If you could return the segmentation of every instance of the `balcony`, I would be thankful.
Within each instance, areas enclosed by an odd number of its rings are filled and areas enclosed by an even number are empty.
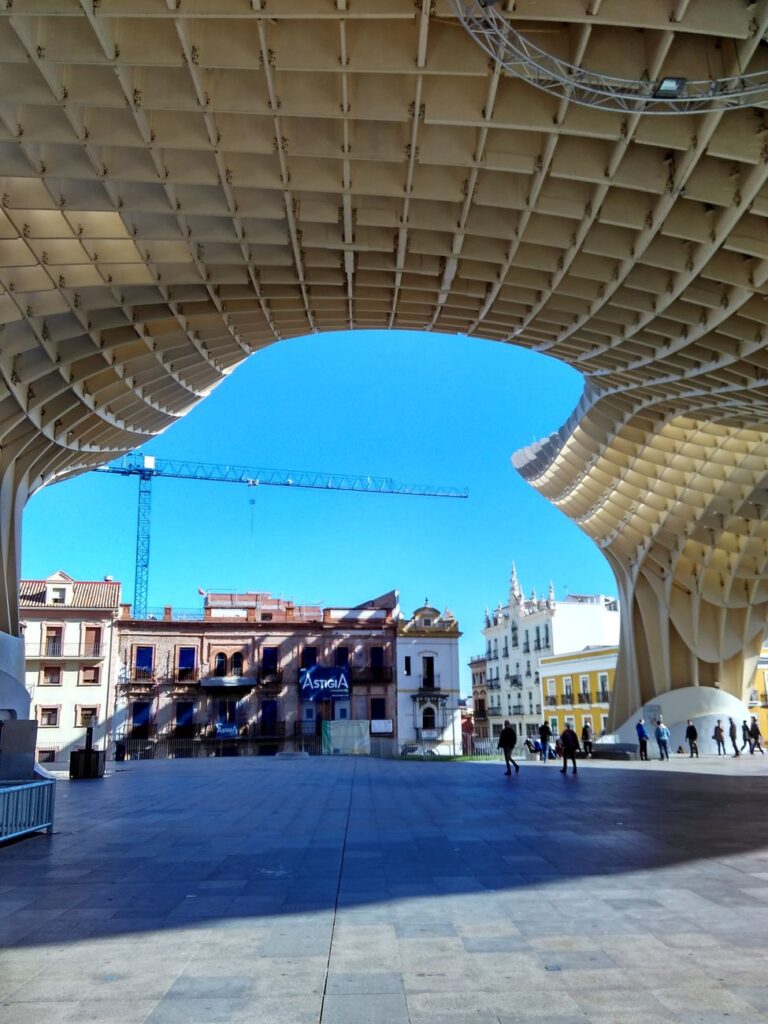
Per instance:
[[[557,696],[547,696],[545,699],[545,705],[549,707],[557,707]]]
[[[530,643],[526,641],[526,642],[523,643],[522,649],[522,653],[527,654],[531,653],[531,648]]]
[[[596,695],[596,703],[610,703],[610,691],[606,690],[601,690]]]
[[[130,670],[130,683],[152,685],[155,681],[156,677],[154,668],[149,668],[137,666],[132,666]]]
[[[422,691],[433,691],[440,690],[440,675],[438,674],[429,676],[419,675],[418,677],[419,689]]]
[[[390,666],[369,666],[361,668],[353,668],[350,670],[351,680],[354,683],[366,684],[387,683],[392,683],[394,676],[393,668]]]
[[[562,703],[566,706],[573,706],[573,695],[571,691],[566,691],[563,695]]]
[[[505,647],[502,651],[502,657],[507,658],[509,657],[509,651],[507,647]]]
[[[487,689],[496,690],[500,689],[501,685],[500,680],[489,680],[486,685]]]
[[[476,721],[483,721],[487,720],[487,713],[485,707],[479,707],[474,713],[474,717]]]
[[[177,667],[174,676],[174,681],[177,683],[187,683],[199,681],[200,676],[200,672],[198,668],[183,668]]]
[[[534,650],[537,651],[541,651],[543,648],[542,643],[540,640],[536,640],[534,644]]]
[[[488,716],[502,716],[502,711],[501,706],[489,706],[488,711]]]
[[[523,677],[519,674],[515,674],[510,677],[510,681],[512,686],[521,688],[523,685]]]
[[[591,702],[591,692],[578,692],[577,699],[576,703],[580,705],[589,705]]]
[[[522,716],[524,713],[524,708],[522,704],[517,704],[512,706],[512,714],[515,715]]]
[[[102,660],[106,655],[105,645],[100,642],[76,643],[63,643],[59,640],[47,639],[38,644],[27,644],[25,648],[25,654],[28,659],[41,659],[64,658],[86,660]]]

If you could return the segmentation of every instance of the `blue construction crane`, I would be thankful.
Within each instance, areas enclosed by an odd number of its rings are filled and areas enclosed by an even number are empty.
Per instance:
[[[148,600],[152,480],[156,477],[210,481],[257,486],[292,487],[420,497],[449,498],[468,498],[468,489],[427,485],[405,485],[391,478],[297,470],[285,470],[158,459],[151,455],[132,453],[119,460],[97,468],[93,471],[139,477],[135,573],[133,615],[138,618],[146,617]]]

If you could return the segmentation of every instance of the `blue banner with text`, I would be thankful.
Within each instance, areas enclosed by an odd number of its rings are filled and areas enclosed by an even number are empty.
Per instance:
[[[345,698],[349,698],[349,669],[345,667],[332,667],[316,665],[309,668],[301,668],[299,681],[301,700],[321,700]]]

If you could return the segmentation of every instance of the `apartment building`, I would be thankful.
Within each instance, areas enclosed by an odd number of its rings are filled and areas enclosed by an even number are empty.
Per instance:
[[[201,610],[176,610],[169,605],[148,619],[134,619],[130,605],[122,605],[118,625],[118,678],[115,716],[118,736],[131,739],[216,737],[223,738],[249,737],[265,740],[264,752],[275,750],[284,736],[321,734],[322,722],[355,718],[370,721],[372,733],[394,738],[397,707],[395,692],[395,648],[398,595],[393,591],[354,607],[324,607],[298,604],[263,592],[235,593],[206,593]]]
[[[115,686],[113,655],[116,644],[116,624],[120,602],[120,583],[106,577],[101,581],[75,580],[63,571],[58,571],[43,580],[21,580],[20,585],[20,608],[24,632],[26,685],[31,697],[31,713],[38,723],[36,759],[41,763],[68,762],[70,752],[84,745],[87,726],[92,726],[94,745],[104,749],[111,729]]]
[[[550,726],[554,735],[561,735],[567,723],[571,725],[580,738],[583,726],[588,723],[592,726],[594,737],[598,737],[607,731],[610,699],[613,688],[618,652],[618,646],[602,646],[564,653],[559,655],[542,657],[540,663],[544,696],[544,715]]]
[[[485,683],[488,705],[488,725],[491,738],[499,735],[505,719],[512,720],[521,738],[537,735],[544,711],[541,681],[541,660],[546,657],[590,646],[614,645],[618,643],[620,625],[618,599],[602,595],[569,594],[562,600],[556,599],[554,586],[550,583],[546,598],[539,598],[534,590],[526,599],[513,562],[511,571],[508,601],[491,612],[486,609],[483,633],[485,644]]]

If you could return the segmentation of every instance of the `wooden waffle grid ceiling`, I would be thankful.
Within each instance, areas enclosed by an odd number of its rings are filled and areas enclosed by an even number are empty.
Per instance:
[[[683,116],[622,115],[569,104],[499,72],[463,30],[446,0],[6,0],[0,13],[0,406],[0,441],[30,486],[98,464],[162,431],[251,353],[281,339],[329,330],[400,328],[465,334],[522,345],[569,363],[585,375],[587,397],[566,429],[517,461],[522,472],[631,571],[654,551],[659,576],[699,530],[714,561],[735,559],[759,587],[768,553],[760,515],[746,516],[729,553],[712,535],[765,489],[768,399],[768,121],[762,108]],[[713,79],[767,66],[768,3],[725,0],[508,0],[503,10],[537,43],[575,63],[632,78],[669,74]],[[676,463],[664,491],[663,468]]]

